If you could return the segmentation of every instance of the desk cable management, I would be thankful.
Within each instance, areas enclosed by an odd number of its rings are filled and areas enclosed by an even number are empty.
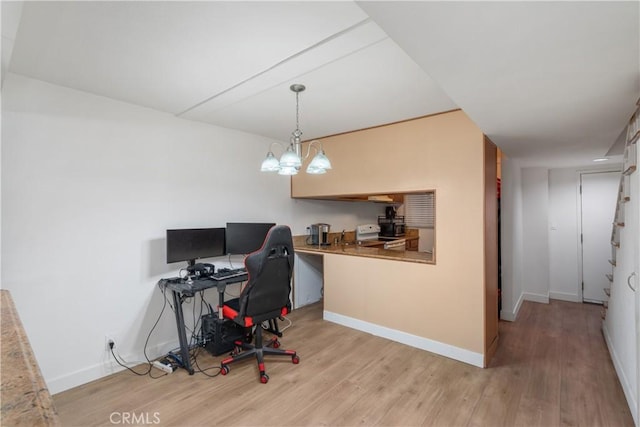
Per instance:
[[[161,288],[164,298],[163,306],[157,318],[149,332],[145,341],[145,344],[143,348],[143,353],[148,365],[146,372],[141,373],[136,371],[126,364],[136,363],[138,362],[128,362],[115,350],[114,352],[115,342],[111,342],[109,346],[111,354],[118,365],[122,366],[131,372],[139,376],[143,376],[148,375],[152,378],[156,379],[168,374],[165,374],[158,377],[154,377],[151,372],[153,366],[147,354],[147,348],[149,340],[154,330],[157,326],[166,308],[168,301],[165,294],[165,290]]]
[[[166,283],[157,283],[163,295],[163,305],[158,316],[146,337],[143,352],[146,362],[128,362],[119,353],[114,342],[110,343],[110,353],[118,365],[139,376],[147,376],[156,379],[166,376],[169,373],[165,373],[159,376],[153,376],[152,372],[153,368],[153,362],[147,354],[147,350],[150,338],[158,325],[168,305],[175,314],[175,308],[170,302],[166,293]],[[195,372],[198,372],[210,377],[217,377],[219,373],[212,375],[205,372],[212,369],[219,369],[218,364],[203,369],[199,366],[197,357],[203,348],[201,344],[201,333],[197,332],[203,325],[200,325],[202,316],[205,309],[211,314],[215,313],[210,303],[207,302],[204,297],[204,291],[199,291],[194,297],[199,294],[200,298],[200,306],[199,315],[196,314],[196,304],[193,304],[192,311],[193,329],[186,327],[190,335],[189,344],[189,351],[190,359],[196,368]],[[174,348],[168,352],[165,358],[170,358],[179,365],[182,365],[182,361],[174,354],[179,348]],[[127,365],[143,363],[148,365],[144,372],[138,372]],[[292,326],[293,322],[287,316],[283,316],[279,319],[288,322],[280,331],[281,333]],[[241,294],[233,295],[225,290],[225,295],[232,298],[238,298]],[[267,321],[260,325],[265,330],[269,329]],[[193,298],[189,297],[184,300],[188,302]],[[233,267],[229,259],[230,266]]]
[[[189,351],[189,363],[193,362],[197,369],[195,371],[211,377],[218,376],[205,373],[207,370],[214,369],[218,369],[217,365],[207,368],[202,369],[198,364],[197,357],[202,347],[201,344],[201,333],[196,331],[200,331],[202,326],[201,321],[205,308],[210,314],[214,313],[212,306],[204,299],[204,291],[200,291],[193,297],[200,296],[200,309],[198,314],[196,314],[196,304],[192,304],[192,311],[193,329],[185,325],[185,329],[189,332],[189,341],[188,345]],[[171,358],[180,366],[184,365],[182,361],[175,353],[179,348],[174,348],[168,352],[167,357]],[[164,298],[171,308],[175,314],[175,308],[167,298],[166,292],[163,291]],[[185,301],[189,302],[192,298],[186,298]]]
[[[163,306],[157,318],[149,332],[144,343],[143,352],[146,362],[128,362],[120,355],[115,347],[115,342],[110,343],[110,353],[118,365],[125,368],[132,373],[139,376],[148,376],[154,379],[158,379],[169,374],[165,373],[159,376],[153,376],[152,371],[153,363],[149,358],[147,354],[148,343],[153,332],[157,326],[168,304],[173,312],[175,309],[167,298],[166,291],[166,286],[161,286],[158,284],[163,295]],[[139,372],[126,365],[144,363],[148,365],[145,372]],[[201,294],[201,305],[203,304],[208,305]],[[179,359],[174,356],[172,358],[179,364],[181,363]],[[190,330],[191,334],[191,339],[193,340],[195,333]],[[177,349],[174,349],[169,352],[170,355]],[[199,326],[195,323],[195,330]],[[194,317],[195,315],[195,305],[194,307]],[[204,373],[202,370],[199,371]]]

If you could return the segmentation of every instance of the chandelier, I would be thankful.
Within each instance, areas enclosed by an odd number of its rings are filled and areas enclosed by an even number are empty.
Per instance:
[[[318,140],[314,140],[309,143],[306,155],[301,158],[302,148],[302,142],[301,140],[302,132],[299,128],[299,94],[307,88],[301,84],[294,84],[289,87],[296,95],[296,128],[291,134],[289,146],[284,151],[284,146],[277,142],[272,143],[269,151],[261,166],[261,171],[266,172],[277,172],[281,175],[296,175],[302,166],[302,161],[308,158],[312,147],[316,150],[316,154],[306,169],[306,173],[311,174],[324,174],[328,170],[332,168],[331,164],[322,147],[322,143]],[[274,144],[279,145],[283,148],[284,152],[278,161],[272,150]]]

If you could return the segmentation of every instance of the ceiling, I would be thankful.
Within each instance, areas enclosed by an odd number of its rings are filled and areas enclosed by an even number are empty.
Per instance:
[[[308,86],[300,96],[300,125],[305,140],[460,108],[510,157],[520,159],[524,165],[553,167],[586,164],[606,154],[623,130],[640,96],[639,2],[233,2],[137,2],[10,2],[2,1],[3,74],[8,71],[60,85],[167,112],[186,119],[200,121],[287,141],[295,125],[295,96],[288,87],[295,82]]]

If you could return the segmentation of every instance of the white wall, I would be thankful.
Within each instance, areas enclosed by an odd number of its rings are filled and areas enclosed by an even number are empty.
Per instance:
[[[517,161],[504,157],[502,159],[501,198],[501,280],[502,286],[500,319],[514,321],[521,305],[523,293],[523,282],[522,271],[523,255],[522,192],[521,169]]]
[[[524,299],[539,302],[547,303],[549,298],[549,250],[548,227],[549,198],[548,183],[548,168],[522,168],[523,217],[523,291]]]
[[[50,391],[55,393],[111,373],[116,368],[105,350],[105,334],[115,338],[117,351],[129,361],[142,360],[144,343],[163,306],[163,298],[156,285],[158,279],[176,274],[179,264],[166,265],[164,233],[167,228],[224,226],[227,221],[272,221],[291,225],[294,234],[304,234],[308,223],[329,222],[335,229],[352,229],[359,223],[374,221],[384,206],[366,203],[293,200],[289,198],[290,182],[288,177],[259,173],[259,166],[272,140],[263,137],[181,119],[168,114],[10,74],[4,82],[2,102],[2,287],[10,290]],[[148,355],[153,358],[178,345],[173,314],[167,306],[149,342]],[[212,290],[206,299],[214,305],[218,298]],[[186,305],[186,318],[190,318],[194,305]]]

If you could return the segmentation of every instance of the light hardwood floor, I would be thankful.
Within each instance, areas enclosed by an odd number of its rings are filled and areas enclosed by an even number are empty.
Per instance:
[[[202,374],[188,375],[183,369],[158,379],[136,376],[125,371],[55,395],[54,400],[64,426],[81,426],[122,424],[122,413],[137,417],[144,423],[166,426],[233,426],[360,425],[399,426],[422,425],[455,426],[633,426],[633,421],[602,336],[599,306],[553,301],[549,305],[524,302],[516,322],[500,322],[500,344],[490,367],[482,369],[321,320],[323,305],[317,304],[294,311],[290,316],[294,323],[282,339],[283,348],[294,348],[301,357],[300,365],[293,365],[288,358],[266,360],[270,381],[265,385],[259,382],[256,364],[252,360],[232,366],[229,375],[210,378]],[[218,366],[220,359],[203,353],[198,359],[200,367]]]

